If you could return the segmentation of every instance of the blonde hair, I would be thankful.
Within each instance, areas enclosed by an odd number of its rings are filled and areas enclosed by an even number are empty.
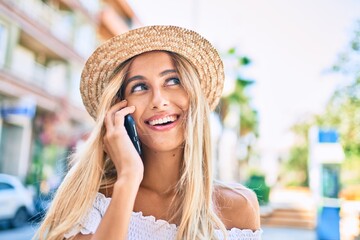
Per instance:
[[[172,219],[180,219],[177,235],[178,240],[185,239],[189,240],[202,239],[216,239],[214,229],[221,229],[226,239],[226,230],[224,225],[217,215],[216,205],[213,194],[212,164],[209,119],[210,109],[202,92],[198,75],[192,65],[184,58],[177,54],[169,52],[173,60],[180,77],[182,85],[188,94],[190,102],[185,128],[184,158],[182,164],[179,181],[175,190],[176,194],[171,209]],[[53,240],[63,239],[65,233],[69,232],[74,226],[80,228],[79,223],[91,207],[99,189],[108,189],[116,180],[116,174],[112,174],[115,169],[111,160],[106,157],[102,147],[102,142],[105,131],[103,124],[106,113],[114,103],[118,90],[126,76],[131,60],[128,60],[119,66],[110,82],[105,89],[100,101],[96,124],[89,138],[81,149],[72,157],[75,163],[66,176],[58,190],[41,226],[34,238]]]

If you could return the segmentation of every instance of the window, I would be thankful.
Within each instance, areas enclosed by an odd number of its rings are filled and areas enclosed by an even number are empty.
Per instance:
[[[4,190],[8,190],[13,189],[15,188],[11,185],[7,183],[0,182],[0,191]]]
[[[4,67],[6,55],[7,51],[6,52],[7,48],[8,30],[5,24],[0,20],[0,68]]]

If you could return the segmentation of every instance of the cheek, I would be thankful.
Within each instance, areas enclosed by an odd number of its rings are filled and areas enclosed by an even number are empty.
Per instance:
[[[131,114],[137,123],[138,121],[139,123],[141,115],[144,111],[145,105],[146,107],[145,102],[147,101],[142,101],[138,99],[136,100],[129,98],[128,100],[127,98],[128,104],[128,106],[135,106],[135,112]]]
[[[178,107],[182,110],[183,114],[182,119],[182,123],[185,130],[185,124],[187,120],[187,117],[190,106],[190,101],[187,95],[185,95],[181,98],[179,98]]]
[[[184,91],[183,93],[178,95],[178,105],[183,111],[187,111],[189,109],[190,101],[189,97]]]
[[[136,112],[141,109],[148,100],[147,101],[146,96],[129,96],[131,97],[127,97],[126,99],[128,103],[127,107],[128,106],[135,106],[136,110],[134,111]]]

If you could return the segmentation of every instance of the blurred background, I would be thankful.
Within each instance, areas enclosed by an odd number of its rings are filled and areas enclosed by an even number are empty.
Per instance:
[[[82,105],[79,88],[81,70],[87,58],[101,42],[130,29],[153,24],[177,25],[195,30],[210,40],[218,50],[224,62],[226,76],[224,94],[218,107],[211,117],[214,152],[215,177],[221,180],[239,182],[253,189],[258,195],[264,239],[298,239],[347,240],[360,239],[360,0],[329,1],[259,0],[254,1],[236,0],[166,0],[0,0],[0,239],[30,239],[68,168],[68,155],[85,141],[93,123]]]

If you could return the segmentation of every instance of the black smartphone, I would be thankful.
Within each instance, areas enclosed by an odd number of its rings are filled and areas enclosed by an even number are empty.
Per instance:
[[[124,124],[127,132],[135,148],[141,157],[141,150],[140,143],[136,129],[135,125],[135,121],[134,120],[130,114],[129,114],[125,116],[125,119]]]

